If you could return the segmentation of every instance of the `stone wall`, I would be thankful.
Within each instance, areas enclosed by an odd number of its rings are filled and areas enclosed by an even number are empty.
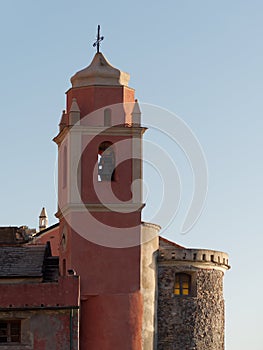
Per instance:
[[[223,288],[223,278],[224,272],[211,268],[202,269],[194,266],[192,264],[180,266],[180,262],[170,262],[159,263],[158,275],[158,350],[224,350],[224,311]],[[190,296],[176,296],[173,292],[175,280],[175,274],[179,272],[183,272],[191,274],[192,286]]]

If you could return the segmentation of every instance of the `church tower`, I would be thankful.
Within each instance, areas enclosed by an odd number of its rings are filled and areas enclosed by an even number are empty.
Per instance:
[[[87,68],[76,73],[71,79],[72,86],[67,92],[67,106],[61,118],[59,134],[54,139],[58,146],[59,155],[58,164],[58,211],[56,215],[60,222],[60,274],[76,273],[80,278],[80,350],[142,349],[143,297],[141,290],[141,211],[143,207],[141,192],[142,165],[141,160],[141,139],[145,130],[140,123],[140,110],[134,95],[134,90],[128,86],[129,75],[111,66],[102,53],[98,49],[91,63]]]
[[[68,276],[80,276],[80,305],[79,336],[75,338],[76,349],[85,350],[110,350],[115,349],[140,350],[167,349],[180,350],[224,350],[224,314],[223,281],[224,272],[230,268],[227,253],[202,249],[189,249],[157,236],[161,227],[153,224],[141,222],[141,212],[144,206],[142,199],[142,138],[145,128],[141,126],[141,114],[134,90],[128,86],[129,75],[112,66],[99,50],[99,43],[102,39],[98,31],[97,52],[89,66],[76,73],[71,79],[72,86],[66,93],[66,108],[63,112],[59,126],[59,133],[54,139],[58,147],[58,211],[56,215],[59,220],[58,230],[59,244],[59,260],[60,278]],[[51,236],[44,229],[45,241]],[[43,211],[41,220],[47,215]]]
[[[41,231],[47,228],[48,226],[48,218],[47,213],[45,208],[43,207],[40,214],[39,219],[39,231]]]

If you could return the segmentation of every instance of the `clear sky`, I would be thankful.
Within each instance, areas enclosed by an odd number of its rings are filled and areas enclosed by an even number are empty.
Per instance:
[[[263,3],[259,0],[223,0],[219,1],[203,0],[131,1],[75,1],[61,0],[40,2],[15,0],[2,2],[0,16],[1,59],[0,72],[1,123],[0,156],[2,165],[0,174],[1,214],[1,225],[26,225],[37,228],[39,214],[42,206],[46,206],[51,224],[55,222],[56,200],[54,178],[56,167],[56,146],[51,140],[56,134],[61,112],[65,107],[65,91],[70,87],[69,78],[78,70],[89,64],[94,54],[92,43],[95,38],[97,24],[101,24],[104,39],[102,51],[113,65],[131,74],[130,86],[134,87],[139,101],[156,105],[175,113],[185,121],[198,138],[206,155],[209,174],[209,190],[203,214],[191,231],[184,236],[179,231],[190,196],[191,171],[182,154],[167,142],[162,145],[171,151],[182,179],[182,205],[175,220],[162,234],[183,245],[216,249],[229,252],[232,269],[226,273],[225,284],[226,314],[226,350],[262,350],[262,325],[263,303],[261,297],[263,286],[261,267],[263,242],[262,233],[263,164],[262,160],[263,138],[262,104],[263,84]],[[149,183],[150,195],[144,218],[148,221],[158,201],[152,186],[154,175]],[[145,138],[154,140],[155,135],[149,131]],[[145,178],[150,177],[150,169],[146,169]]]

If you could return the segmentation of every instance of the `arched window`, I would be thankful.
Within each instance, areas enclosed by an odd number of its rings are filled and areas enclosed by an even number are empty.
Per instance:
[[[112,143],[107,141],[100,143],[100,145],[98,151],[98,180],[99,182],[104,181],[114,181],[115,173],[115,156]]]
[[[111,109],[108,108],[104,110],[104,126],[111,126],[112,122],[111,121]]]
[[[62,185],[64,189],[67,185],[67,169],[68,171],[67,166],[67,147],[65,146],[63,150],[63,172],[62,176],[63,180],[63,185]]]
[[[175,279],[174,294],[178,296],[186,296],[190,295],[191,289],[191,276],[187,274],[183,273],[179,273],[175,275]]]

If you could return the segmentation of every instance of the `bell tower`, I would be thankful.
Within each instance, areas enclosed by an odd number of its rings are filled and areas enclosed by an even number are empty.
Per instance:
[[[145,128],[141,127],[139,106],[134,96],[134,90],[128,86],[129,75],[113,67],[98,49],[90,65],[77,73],[71,79],[72,86],[67,92],[67,106],[61,117],[59,133],[54,139],[58,146],[58,211],[56,215],[60,222],[60,273],[65,276],[70,269],[80,276],[80,296],[81,300],[80,321],[80,350],[142,349],[143,298],[141,290],[141,211],[143,207],[141,191],[142,168],[141,155],[141,141]]]

